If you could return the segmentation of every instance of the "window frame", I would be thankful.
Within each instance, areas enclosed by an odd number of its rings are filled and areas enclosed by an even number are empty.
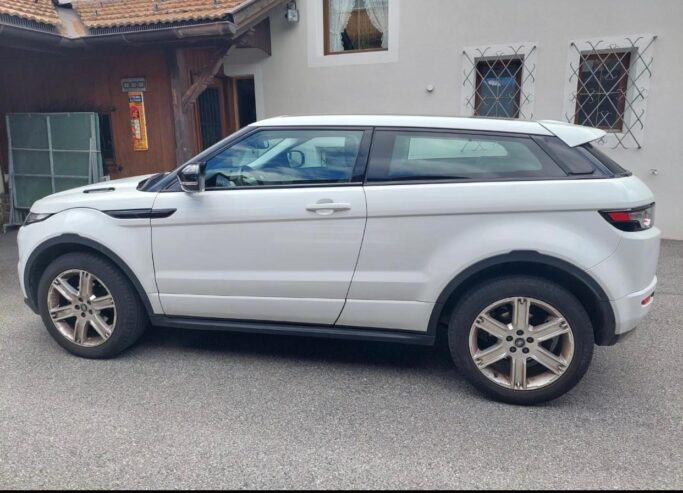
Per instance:
[[[538,42],[513,42],[505,44],[472,46],[464,48],[462,54],[462,77],[460,114],[474,116],[474,108],[476,93],[476,66],[479,61],[495,59],[521,59],[523,63],[521,72],[519,116],[520,119],[533,120],[536,95],[535,90],[535,84],[537,68],[537,50]]]
[[[269,130],[352,130],[364,132],[361,142],[351,181],[344,183],[322,183],[273,185],[254,187],[216,188],[206,191],[234,191],[296,188],[366,186],[374,187],[381,186],[439,184],[472,184],[493,182],[542,181],[584,180],[607,179],[624,176],[606,168],[602,169],[596,167],[596,173],[588,174],[572,174],[570,170],[554,152],[539,137],[548,137],[558,139],[557,137],[524,133],[428,127],[382,126],[373,127],[348,125],[332,126],[298,126],[268,126],[246,127],[238,131],[239,135],[227,137],[224,142],[219,142],[214,149],[210,148],[186,163],[180,166],[161,181],[155,189],[164,192],[181,192],[176,175],[186,164],[202,162],[210,159],[229,147],[234,145],[260,131]],[[376,133],[382,131],[452,134],[473,136],[517,138],[533,140],[547,157],[563,171],[566,176],[548,177],[528,177],[461,179],[429,179],[369,181],[367,179],[372,149],[375,143]]]
[[[373,187],[380,186],[411,185],[459,184],[474,184],[496,182],[545,181],[612,179],[616,176],[610,173],[601,173],[599,169],[597,173],[589,174],[571,174],[569,169],[541,142],[537,141],[535,134],[477,130],[440,128],[432,127],[374,127],[372,146],[374,148],[377,131],[392,131],[405,133],[409,132],[422,133],[433,133],[489,137],[498,137],[528,139],[534,141],[550,162],[554,163],[566,176],[547,177],[528,177],[457,179],[425,179],[368,181],[368,172],[372,164],[371,160],[372,148],[368,156],[363,185]]]
[[[214,149],[209,148],[210,152],[200,155],[202,159],[192,160],[187,163],[207,162],[229,148],[258,133],[268,131],[350,131],[363,132],[356,160],[350,181],[341,183],[310,183],[284,184],[237,187],[218,187],[205,190],[205,192],[254,190],[299,188],[334,187],[362,186],[368,161],[372,135],[372,128],[363,126],[313,126],[257,126],[242,134],[236,139],[227,139],[225,144]],[[172,181],[167,187],[165,191],[181,191]]]
[[[517,84],[516,99],[516,115],[507,117],[503,116],[496,116],[484,115],[483,117],[492,118],[501,118],[518,119],[520,118],[522,102],[522,73],[525,68],[524,56],[502,56],[493,58],[480,58],[476,59],[474,64],[475,72],[474,105],[473,116],[477,116],[482,117],[480,113],[481,100],[480,89],[483,79],[482,74],[477,67],[481,64],[485,63],[492,67],[496,64],[500,64],[509,63],[515,61],[519,62],[519,68],[514,76]]]
[[[647,130],[647,111],[651,80],[656,69],[657,34],[645,32],[595,38],[584,38],[569,40],[567,47],[567,56],[565,64],[564,101],[562,109],[562,119],[573,124],[576,110],[577,72],[582,54],[604,51],[632,51],[629,74],[629,86],[627,92],[628,103],[625,108],[622,132],[609,132],[597,143],[599,147],[615,149],[640,149],[644,147]]]
[[[359,49],[344,51],[338,51],[336,52],[330,51],[329,26],[329,11],[330,9],[329,4],[330,0],[322,0],[323,6],[322,15],[323,13],[323,56],[329,56],[360,53],[387,52],[390,48],[379,48]],[[387,6],[387,10],[389,10],[389,6]]]
[[[617,119],[614,127],[602,126],[596,126],[593,128],[599,128],[610,133],[623,133],[626,114],[626,103],[627,93],[631,76],[631,65],[633,54],[632,50],[627,49],[605,52],[582,52],[579,61],[579,70],[577,79],[576,98],[576,107],[574,117],[574,124],[593,126],[590,121],[579,123],[579,116],[582,111],[580,99],[581,87],[586,88],[585,80],[581,67],[585,61],[593,60],[597,59],[602,63],[612,56],[617,57],[619,63],[623,65],[625,69],[625,76],[620,79],[618,89],[619,95],[619,100],[616,108],[618,112]],[[602,97],[606,98],[609,93],[605,93]],[[627,63],[622,62],[627,59]],[[591,97],[587,93],[586,96]]]

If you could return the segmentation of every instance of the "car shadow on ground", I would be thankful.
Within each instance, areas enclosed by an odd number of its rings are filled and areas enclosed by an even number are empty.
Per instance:
[[[402,368],[420,368],[445,371],[455,370],[446,346],[440,341],[436,346],[422,346],[383,342],[362,341],[287,335],[253,334],[219,331],[168,328],[151,326],[146,332],[136,346],[141,350],[159,348],[197,351],[254,356],[272,357],[301,360],[309,362],[324,362]]]

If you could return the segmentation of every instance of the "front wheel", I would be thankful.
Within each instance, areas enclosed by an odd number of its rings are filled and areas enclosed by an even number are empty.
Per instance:
[[[592,324],[583,306],[569,291],[554,283],[539,278],[520,276],[511,276],[490,281],[476,287],[459,302],[451,316],[448,333],[450,351],[455,363],[473,385],[494,399],[509,403],[527,405],[548,401],[566,393],[578,383],[585,373],[591,361],[594,342]]]
[[[51,335],[62,347],[79,356],[90,358],[107,358],[117,355],[135,342],[145,330],[147,322],[143,307],[130,283],[121,271],[105,259],[91,253],[68,253],[54,260],[46,269],[41,278],[38,289],[39,306],[42,319]]]

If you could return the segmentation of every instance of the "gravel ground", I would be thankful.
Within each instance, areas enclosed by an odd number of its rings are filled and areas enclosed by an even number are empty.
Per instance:
[[[532,408],[515,407],[487,401],[470,388],[442,351],[432,348],[274,336],[261,336],[161,329],[150,329],[139,344],[114,361],[91,361],[70,356],[52,340],[37,317],[23,304],[16,275],[15,232],[0,237],[0,488],[631,488],[683,488],[683,397],[678,372],[683,366],[681,335],[683,323],[683,242],[664,242],[660,267],[660,282],[655,309],[633,337],[613,348],[597,348],[592,366],[583,381],[569,394],[549,404]]]

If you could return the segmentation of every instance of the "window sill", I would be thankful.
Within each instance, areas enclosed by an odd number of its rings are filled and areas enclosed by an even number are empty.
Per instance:
[[[324,56],[328,56],[347,55],[365,53],[371,53],[388,52],[388,48],[375,48],[371,49],[351,50],[346,51],[332,52],[326,52]]]

